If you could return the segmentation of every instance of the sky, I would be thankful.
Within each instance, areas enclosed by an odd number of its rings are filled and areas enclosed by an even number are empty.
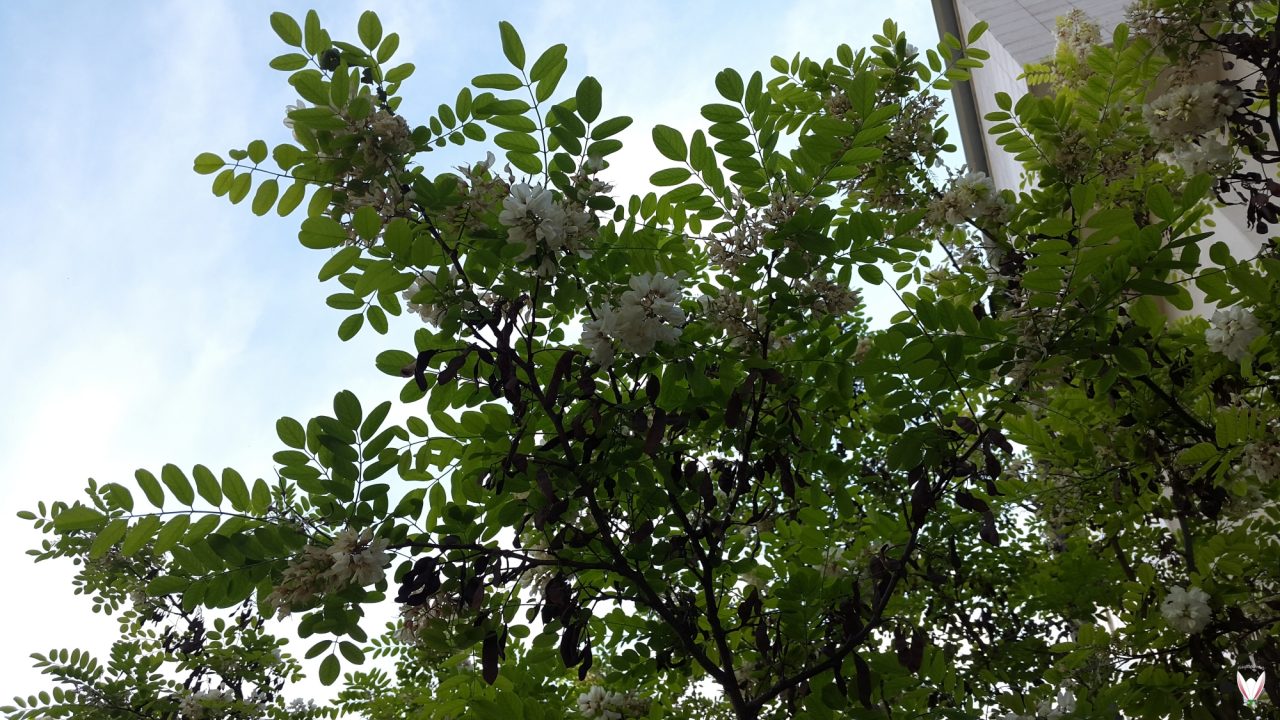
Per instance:
[[[313,6],[333,37],[354,40],[356,19],[365,8],[379,12],[385,30],[402,36],[397,62],[414,62],[418,72],[402,86],[402,112],[414,126],[480,73],[506,71],[496,28],[500,19],[516,25],[531,59],[554,42],[568,44],[569,67],[561,88],[570,92],[584,73],[597,77],[604,87],[604,116],[628,115],[636,119],[606,175],[619,199],[647,190],[647,176],[668,164],[653,150],[648,131],[658,122],[689,132],[704,125],[697,108],[718,99],[713,76],[726,66],[767,72],[771,55],[830,57],[839,43],[862,47],[890,16],[920,48],[937,44],[929,0],[889,0],[873,3],[839,0],[595,3],[560,0],[514,3],[438,2],[301,3],[86,1],[0,3],[0,45],[6,48],[9,83],[0,127],[0,369],[0,568],[10,591],[0,596],[9,627],[0,646],[0,703],[50,688],[31,667],[29,653],[67,647],[105,655],[115,634],[115,619],[92,614],[89,598],[72,595],[70,562],[33,563],[26,553],[42,536],[14,514],[43,500],[75,500],[90,478],[132,486],[134,470],[167,464],[238,468],[246,478],[273,477],[274,423],[282,414],[302,419],[330,411],[334,392],[352,389],[368,407],[398,396],[400,382],[376,371],[372,359],[381,350],[410,346],[415,319],[394,317],[388,337],[367,330],[346,344],[335,335],[343,314],[323,305],[336,280],[322,286],[315,276],[327,256],[300,246],[295,236],[301,215],[261,218],[210,193],[211,176],[195,175],[191,160],[202,151],[225,152],[260,137],[272,146],[290,139],[281,119],[296,95],[267,61],[288,50],[270,30],[267,15],[278,8],[300,18]],[[470,144],[453,154],[426,157],[431,175],[483,157],[488,145]]]

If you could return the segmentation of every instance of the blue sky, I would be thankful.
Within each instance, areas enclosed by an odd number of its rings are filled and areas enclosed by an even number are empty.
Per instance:
[[[195,154],[245,146],[251,139],[285,142],[284,105],[297,100],[281,74],[266,67],[271,57],[287,51],[267,25],[269,11],[282,9],[300,18],[312,6],[334,37],[354,38],[358,13],[373,8],[402,39],[398,60],[414,62],[419,71],[405,84],[402,111],[412,123],[455,95],[475,74],[505,70],[496,27],[501,18],[515,23],[531,56],[557,41],[569,44],[566,89],[587,73],[602,81],[606,114],[635,117],[609,173],[620,197],[646,190],[645,177],[666,164],[651,148],[648,129],[660,122],[688,131],[702,125],[697,108],[716,99],[714,73],[725,67],[766,70],[771,55],[828,57],[840,42],[862,47],[891,15],[919,47],[937,44],[928,0],[760,2],[646,2],[612,6],[568,0],[514,3],[417,1],[368,3],[66,2],[0,3],[0,45],[6,49],[8,83],[0,121],[0,328],[0,568],[9,587],[2,605],[11,626],[0,649],[0,703],[47,688],[26,656],[61,646],[105,652],[115,632],[115,620],[91,614],[88,599],[71,595],[71,564],[33,564],[25,554],[41,537],[12,514],[41,500],[75,499],[88,477],[130,483],[134,469],[165,464],[235,466],[247,477],[273,477],[274,421],[283,414],[304,418],[327,411],[335,391],[351,388],[369,406],[398,394],[399,383],[373,369],[376,352],[409,344],[413,321],[402,316],[385,337],[368,332],[345,344],[335,336],[342,315],[322,302],[332,290],[314,278],[325,257],[296,242],[297,218],[258,217],[209,193],[210,178],[190,171]],[[470,144],[459,153],[431,158],[433,172],[483,157],[486,147]]]

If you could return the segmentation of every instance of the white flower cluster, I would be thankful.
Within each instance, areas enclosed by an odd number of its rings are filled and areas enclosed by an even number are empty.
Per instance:
[[[613,342],[617,341],[627,353],[646,355],[652,352],[658,342],[672,343],[680,338],[686,317],[679,305],[683,292],[680,282],[682,274],[673,277],[662,274],[645,273],[631,278],[628,290],[623,293],[616,307],[607,307],[600,311],[597,317],[585,323],[580,342],[589,350],[592,360],[606,367],[612,363],[614,356]]]
[[[985,221],[998,224],[1007,221],[1010,209],[1008,202],[999,195],[991,178],[982,172],[970,172],[955,180],[945,194],[931,202],[926,215],[926,222],[938,228],[968,222]]]
[[[336,179],[336,183],[342,190],[334,195],[333,205],[344,214],[351,215],[362,207],[373,207],[384,220],[400,215],[414,199],[414,192],[404,190],[393,171],[402,164],[397,159],[415,151],[410,128],[405,118],[386,109],[380,109],[361,119],[352,118],[348,108],[329,106],[346,123],[346,127],[332,132],[338,141],[347,136],[357,137],[356,152],[345,172]],[[309,107],[300,99],[297,104],[287,106],[284,124],[292,130],[296,140],[303,141],[288,113]],[[372,240],[358,238],[349,220],[345,224],[348,234],[347,245],[358,244],[367,247],[373,244]],[[357,84],[352,86],[351,98],[363,94],[373,101],[367,86]]]
[[[1280,477],[1280,446],[1273,442],[1269,443],[1257,442],[1248,444],[1244,447],[1242,459],[1245,470],[1262,484],[1268,483]]]
[[[1083,59],[1093,46],[1101,42],[1102,38],[1099,25],[1090,19],[1088,15],[1077,8],[1073,8],[1071,11],[1057,19],[1055,35],[1060,47],[1078,58]]]
[[[1038,703],[1036,713],[1029,715],[1022,715],[1010,712],[1002,716],[1001,720],[1056,720],[1075,710],[1076,702],[1073,691],[1064,687],[1055,698],[1049,698]]]
[[[464,202],[449,206],[441,218],[451,225],[475,232],[489,230],[486,218],[499,212],[504,199],[511,193],[511,185],[492,171],[497,160],[492,152],[488,152],[485,160],[469,165],[456,168],[460,171],[459,182],[466,195]],[[509,164],[506,169],[510,172]]]
[[[1216,310],[1211,320],[1211,326],[1205,333],[1206,343],[1211,350],[1222,354],[1234,362],[1240,362],[1246,355],[1251,344],[1263,331],[1253,314],[1238,305],[1229,308]]]
[[[183,720],[213,720],[227,716],[231,705],[235,699],[231,692],[225,688],[218,690],[204,690],[196,692],[189,692],[182,697],[179,704],[179,712]]]
[[[843,315],[857,308],[861,302],[861,296],[859,291],[825,278],[808,279],[801,283],[801,293],[814,296],[812,307],[815,312],[823,314],[838,315]]]
[[[781,227],[791,220],[801,208],[811,206],[817,202],[812,197],[800,198],[793,194],[774,194],[770,198],[770,205],[764,208],[753,208],[745,212],[742,219],[730,233],[709,238],[708,250],[711,261],[729,272],[735,272],[747,262],[761,253],[765,236]],[[734,207],[740,209],[745,205],[745,200],[739,196],[733,203]],[[791,239],[786,241],[787,248],[794,248],[798,245]]]
[[[434,623],[448,622],[459,616],[456,606],[444,600],[441,595],[437,594],[420,605],[402,605],[400,610],[401,618],[400,626],[396,633],[397,639],[407,644],[416,644],[423,629]]]
[[[1235,84],[1212,82],[1192,84],[1178,84],[1144,108],[1144,115],[1154,139],[1169,143],[1171,160],[1189,173],[1211,172],[1216,173],[1230,172],[1236,166],[1233,151],[1222,139],[1222,129],[1225,122],[1247,99]]]
[[[1211,610],[1208,603],[1210,598],[1208,594],[1195,586],[1188,590],[1176,585],[1170,591],[1162,604],[1161,611],[1167,622],[1176,629],[1189,634],[1196,634],[1205,628],[1211,618]]]
[[[640,718],[648,715],[650,702],[630,692],[624,694],[605,690],[601,686],[593,685],[588,691],[580,694],[577,700],[579,711],[585,718],[599,718],[603,720],[621,720],[625,718]]]
[[[520,587],[526,589],[532,588],[540,596],[548,583],[555,573],[553,566],[549,565],[538,565],[527,570],[522,574],[519,580]],[[522,552],[533,560],[550,561],[555,559],[547,550],[547,543],[533,533],[526,532],[521,540]]]
[[[349,528],[338,533],[330,546],[307,545],[286,569],[279,585],[274,588],[266,600],[277,612],[280,618],[286,617],[294,609],[307,604],[317,596],[327,592],[339,590],[354,582],[362,586],[375,584],[385,578],[385,568],[390,561],[387,540],[374,538],[371,529],[366,528],[362,533]]]
[[[553,276],[558,266],[558,254],[570,254],[589,259],[592,253],[589,243],[596,233],[598,224],[593,212],[582,203],[557,200],[551,190],[540,185],[518,183],[510,186],[510,194],[503,202],[503,209],[499,216],[500,223],[508,228],[508,242],[524,246],[516,261],[538,256],[540,260],[537,269],[538,276],[545,278]],[[607,192],[611,186],[591,178],[589,174],[599,167],[598,162],[587,165],[575,178],[575,182],[588,195]]]

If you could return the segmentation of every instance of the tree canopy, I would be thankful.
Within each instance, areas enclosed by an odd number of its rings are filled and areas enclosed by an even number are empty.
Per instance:
[[[121,636],[106,659],[67,649],[34,656],[55,687],[2,708],[8,718],[784,718],[1249,718],[1280,667],[1280,480],[1279,261],[1267,229],[1277,221],[1276,6],[1262,3],[1149,0],[1107,39],[1078,12],[1060,20],[1056,57],[1027,71],[1036,93],[997,97],[988,130],[1026,169],[1023,189],[998,188],[982,173],[944,167],[943,94],[983,64],[982,26],[920,51],[889,20],[861,51],[842,44],[831,58],[774,57],[769,72],[720,71],[700,129],[654,126],[650,140],[671,166],[652,174],[647,194],[615,198],[607,169],[633,121],[607,114],[598,80],[567,81],[566,45],[530,52],[508,22],[498,29],[508,68],[477,76],[427,119],[400,115],[401,85],[416,68],[393,62],[400,39],[366,11],[351,43],[333,39],[315,12],[269,18],[287,52],[270,61],[302,99],[286,111],[294,142],[195,157],[215,193],[258,214],[301,215],[298,241],[315,250],[342,341],[371,330],[391,340],[375,365],[399,391],[372,403],[340,390],[330,415],[278,421],[277,477],[249,480],[233,469],[164,465],[19,514],[46,535],[36,559],[73,558],[77,590],[120,621]],[[324,684],[342,683],[332,707],[286,697],[303,670],[269,620],[291,615]],[[1261,249],[1243,258],[1214,236],[1213,210],[1242,204]],[[871,332],[861,289],[883,284],[901,300],[886,328]],[[475,163],[449,170],[431,153],[451,144],[477,147]],[[396,603],[399,620],[373,629],[365,610]],[[1226,56],[1232,80],[1203,79]],[[388,422],[397,401],[409,417]]]

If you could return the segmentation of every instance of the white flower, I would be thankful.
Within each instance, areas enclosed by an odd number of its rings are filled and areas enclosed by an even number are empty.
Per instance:
[[[580,694],[577,700],[579,711],[584,716],[589,718],[602,717],[605,711],[606,691],[601,686],[592,686],[587,692]]]
[[[1247,472],[1254,476],[1260,483],[1268,483],[1280,476],[1280,449],[1275,444],[1267,443],[1250,443],[1244,446],[1243,459],[1243,464]]]
[[[622,294],[619,305],[612,318],[610,334],[616,337],[628,351],[637,354],[649,354],[657,342],[674,342],[681,336],[681,330],[677,325],[685,321],[684,311],[677,305],[682,295],[682,289],[677,279],[660,273],[656,274],[645,273],[631,278],[629,285],[630,289]]]
[[[566,213],[556,202],[551,192],[542,186],[519,183],[511,187],[511,194],[503,201],[503,210],[499,216],[499,221],[508,228],[508,242],[515,244],[524,244],[524,251],[515,259],[522,260],[529,258],[537,251],[539,243],[556,250],[563,242],[565,233]]]
[[[1162,605],[1161,612],[1172,627],[1188,634],[1197,634],[1207,625],[1211,615],[1211,610],[1208,604],[1209,595],[1199,588],[1193,587],[1187,591],[1178,585],[1171,589]]]
[[[929,223],[936,226],[953,225],[971,221],[984,220],[1000,223],[1007,221],[1009,210],[1008,204],[998,193],[992,179],[982,172],[970,172],[954,181],[950,189],[930,205],[926,218]]]
[[[409,311],[417,313],[424,322],[438,326],[446,311],[445,307],[429,303],[415,303],[411,300],[427,286],[434,286],[436,282],[436,272],[427,271],[414,280],[413,284],[401,294]]]
[[[606,368],[612,364],[614,357],[612,340],[608,337],[606,329],[609,325],[612,318],[612,310],[606,310],[599,313],[599,318],[588,320],[583,326],[580,343],[588,349],[591,359]]]
[[[334,561],[329,573],[340,586],[353,579],[360,585],[365,586],[377,583],[385,577],[384,569],[390,561],[390,557],[386,550],[388,543],[385,539],[375,539],[371,529],[367,528],[357,536],[354,529],[345,529],[338,534],[328,552]]]
[[[1229,308],[1216,310],[1212,318],[1210,329],[1205,332],[1206,342],[1211,350],[1221,353],[1234,362],[1240,362],[1245,356],[1251,343],[1263,332],[1253,315],[1247,310],[1239,306]]]
[[[1155,139],[1177,141],[1193,138],[1220,127],[1225,121],[1246,100],[1238,88],[1230,85],[1221,85],[1215,81],[1191,85],[1176,85],[1144,108],[1144,116],[1150,127],[1152,135]]]
[[[284,125],[291,130],[293,130],[295,126],[295,122],[289,115],[290,112],[307,109],[307,105],[304,100],[299,99],[297,103],[286,106],[286,114],[283,120]]]

